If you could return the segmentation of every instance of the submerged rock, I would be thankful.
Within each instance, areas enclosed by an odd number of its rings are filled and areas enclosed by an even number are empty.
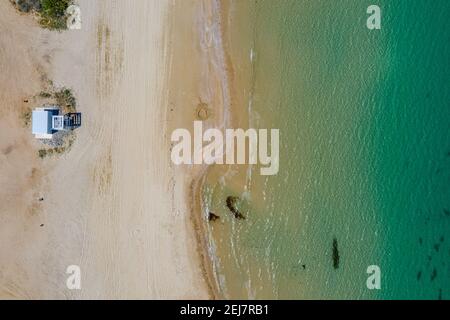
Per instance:
[[[334,269],[338,269],[339,267],[340,261],[340,257],[338,247],[338,243],[336,238],[334,238],[333,241],[333,254],[332,252],[333,265]]]
[[[239,201],[239,198],[234,196],[228,196],[226,200],[226,204],[231,213],[233,213],[236,219],[243,220],[247,219],[246,218],[237,208],[236,206],[238,201]]]
[[[235,213],[235,218],[239,220],[245,220],[246,218],[245,216],[238,211],[238,212]]]
[[[239,199],[238,197],[232,196],[228,196],[226,200],[226,204],[229,210],[233,212],[236,210],[236,204]]]
[[[213,222],[220,219],[220,216],[217,215],[211,212],[209,212],[209,221]]]

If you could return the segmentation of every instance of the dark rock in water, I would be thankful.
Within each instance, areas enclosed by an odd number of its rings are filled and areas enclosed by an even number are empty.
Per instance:
[[[236,209],[236,204],[239,199],[238,197],[232,196],[228,196],[226,200],[226,204],[229,210],[234,213],[234,212]]]
[[[446,216],[450,216],[450,210],[447,209],[443,209],[444,213]]]
[[[422,271],[419,271],[417,274],[417,280],[419,281],[420,280],[422,275]]]
[[[235,218],[239,220],[245,220],[246,218],[244,215],[239,212],[236,212],[235,214]]]
[[[444,236],[441,236],[440,238],[440,242],[443,243],[444,241]]]
[[[420,236],[419,240],[419,244],[422,245],[423,244],[423,240]]]
[[[332,252],[333,265],[334,269],[338,269],[339,268],[340,258],[338,247],[338,243],[336,238],[334,238],[333,241],[333,254]]]
[[[243,220],[245,220],[246,219],[244,215],[238,210],[236,206],[239,199],[238,197],[230,196],[228,196],[226,200],[226,204],[231,213],[233,213],[236,219]]]
[[[304,263],[302,266],[303,270],[306,270],[306,265]]]
[[[434,268],[431,275],[430,280],[433,281],[436,279],[437,275],[437,270],[438,269]]]
[[[439,252],[440,244],[436,244],[433,246],[436,252]]]
[[[220,216],[217,215],[211,212],[209,212],[209,221],[213,222],[220,219]]]

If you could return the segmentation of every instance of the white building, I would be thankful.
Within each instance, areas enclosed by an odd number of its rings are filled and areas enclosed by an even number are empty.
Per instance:
[[[64,130],[64,116],[59,115],[59,108],[55,107],[48,107],[44,108],[39,108],[35,109],[32,113],[32,132],[37,139],[52,139],[54,133],[61,130]]]

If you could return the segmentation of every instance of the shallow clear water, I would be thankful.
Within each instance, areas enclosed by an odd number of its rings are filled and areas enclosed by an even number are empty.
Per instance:
[[[242,108],[250,111],[249,126],[259,128],[277,128],[281,129],[280,172],[276,177],[260,177],[258,168],[236,167],[227,170],[215,168],[211,170],[204,187],[205,211],[213,211],[221,216],[221,221],[209,224],[210,238],[217,278],[224,296],[231,298],[347,298],[392,299],[405,298],[448,299],[450,295],[450,22],[450,1],[436,0],[376,1],[382,9],[382,30],[370,31],[366,27],[368,1],[266,1],[239,3],[234,8],[236,24],[242,27],[242,34],[234,36],[245,42],[240,49],[235,44],[236,55],[249,56],[249,48],[254,51],[254,59],[250,68],[236,66],[236,75],[250,80]],[[225,200],[228,195],[241,196],[240,208],[248,219],[238,222],[228,211]],[[378,265],[381,269],[381,290],[368,290],[366,284],[368,265]],[[337,240],[340,257],[339,269],[333,268],[332,249],[333,239]]]

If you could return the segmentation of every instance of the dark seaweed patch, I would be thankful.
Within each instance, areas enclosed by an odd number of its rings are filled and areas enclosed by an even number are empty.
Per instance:
[[[439,252],[440,244],[438,244],[440,243],[436,244],[432,247],[434,248],[436,252]]]
[[[437,275],[437,270],[438,269],[434,268],[431,275],[430,280],[433,281],[436,279]]]
[[[422,271],[419,271],[417,274],[417,280],[419,281],[420,280],[422,275]]]
[[[336,238],[334,238],[333,241],[332,249],[333,249],[332,257],[333,261],[333,265],[334,269],[338,269],[339,268],[340,260],[340,256],[338,248],[338,243]]]

